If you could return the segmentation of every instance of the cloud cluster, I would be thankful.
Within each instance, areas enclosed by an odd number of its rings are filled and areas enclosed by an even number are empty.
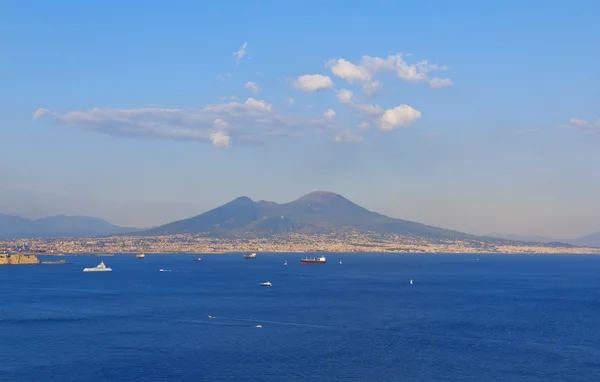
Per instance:
[[[336,112],[330,108],[318,117],[306,117],[282,114],[274,109],[273,105],[264,100],[250,97],[243,102],[236,102],[237,96],[220,97],[221,102],[193,110],[159,107],[150,107],[129,109],[95,108],[88,110],[61,113],[39,108],[32,116],[36,119],[50,119],[63,124],[89,131],[118,136],[190,140],[210,142],[215,148],[226,148],[239,143],[262,143],[269,137],[294,136],[314,131],[332,132],[335,142],[363,142],[363,137],[356,135],[339,121]],[[378,105],[364,102],[364,98],[374,94],[384,86],[377,77],[379,73],[393,73],[402,80],[408,82],[424,82],[434,89],[453,85],[451,78],[431,77],[431,72],[447,70],[445,66],[430,64],[425,60],[410,64],[399,53],[385,57],[363,56],[360,61],[354,63],[344,58],[333,59],[326,62],[324,66],[331,71],[333,78],[338,78],[350,84],[358,84],[365,95],[357,97],[351,90],[340,88],[333,90],[339,103],[359,114],[361,122],[355,127],[364,131],[372,125],[383,131],[387,131],[411,125],[421,117],[421,112],[406,104],[401,104],[387,109]],[[302,75],[294,79],[291,85],[299,91],[310,93],[335,89],[331,76],[316,73]],[[246,56],[248,43],[244,42],[240,49],[233,53],[237,65]],[[256,95],[261,89],[255,82],[247,81],[242,85]],[[576,126],[588,126],[586,121],[572,119],[571,123]],[[223,81],[234,76],[227,72],[226,76],[216,75]],[[294,104],[294,98],[286,98],[288,104]],[[287,110],[294,108],[288,105]]]
[[[452,80],[448,78],[430,77],[430,73],[434,71],[442,71],[447,69],[447,67],[429,63],[426,59],[412,64],[407,63],[400,52],[385,58],[377,57],[363,56],[359,63],[354,63],[342,58],[329,60],[325,65],[336,76],[344,80],[350,84],[357,82],[363,84],[363,89],[366,95],[371,95],[381,88],[382,84],[374,78],[377,73],[395,73],[397,77],[407,82],[427,82],[431,88],[440,88],[454,85]]]
[[[364,95],[371,96],[384,86],[376,76],[380,73],[393,73],[401,80],[407,82],[423,82],[434,88],[441,88],[454,85],[451,79],[432,76],[432,72],[448,70],[446,66],[431,64],[426,60],[424,60],[409,64],[400,53],[384,57],[363,56],[359,62],[353,62],[343,58],[331,59],[325,63],[325,67],[329,69],[334,76],[343,80],[349,84],[359,84],[362,88]],[[383,131],[388,131],[396,128],[409,126],[421,118],[421,112],[406,104],[402,104],[386,109],[376,104],[357,102],[353,91],[347,89],[339,88],[334,91],[340,103],[357,112],[371,121],[362,121],[359,127],[363,129],[368,128],[372,122]],[[296,89],[306,92],[313,92],[335,88],[331,77],[320,74],[307,74],[299,77],[292,83]],[[347,141],[347,137],[343,137],[335,141]],[[329,116],[326,112],[326,117],[333,118],[334,114]]]
[[[84,111],[72,111],[64,113],[53,112],[46,109],[39,109],[32,115],[36,119],[48,118],[72,127],[95,132],[117,136],[153,138],[163,138],[185,140],[210,141],[216,147],[230,147],[232,143],[262,143],[269,137],[293,136],[318,131],[337,131],[340,127],[329,118],[306,118],[301,116],[280,114],[273,109],[273,105],[263,100],[249,98],[244,102],[232,102],[209,105],[197,110],[158,108],[116,109],[110,108],[95,108]]]
[[[413,123],[421,117],[421,112],[407,105],[403,104],[386,110],[378,105],[354,103],[354,95],[352,91],[345,89],[340,89],[336,94],[339,102],[360,113],[365,116],[377,117],[376,123],[379,128],[384,131],[388,131],[400,127],[407,127]],[[370,125],[366,120],[360,123],[360,128],[366,128]]]

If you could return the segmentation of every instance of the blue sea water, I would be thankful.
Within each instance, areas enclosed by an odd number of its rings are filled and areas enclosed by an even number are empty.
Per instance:
[[[67,257],[68,265],[0,267],[0,381],[493,381],[600,381],[600,256],[419,255],[329,254],[327,265],[301,265],[297,254],[260,254],[256,260],[244,260],[238,255],[204,255],[202,262],[192,262],[193,255],[149,255],[143,260],[132,256],[98,257],[87,256]],[[82,273],[82,268],[96,265],[101,259],[114,271],[110,273]],[[262,281],[272,281],[273,288],[258,287]],[[158,272],[161,267],[172,272]]]

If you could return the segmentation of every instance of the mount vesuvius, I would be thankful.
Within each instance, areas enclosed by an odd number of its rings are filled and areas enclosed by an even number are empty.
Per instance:
[[[420,237],[465,239],[474,238],[474,236],[459,232],[430,226],[410,221],[392,218],[365,209],[338,194],[320,191],[308,194],[294,201],[282,204],[265,201],[256,202],[247,197],[239,197],[228,203],[199,215],[170,223],[135,234],[140,235],[206,234],[217,237],[244,236],[266,236],[288,232],[321,233],[347,229],[365,232],[388,233]]]

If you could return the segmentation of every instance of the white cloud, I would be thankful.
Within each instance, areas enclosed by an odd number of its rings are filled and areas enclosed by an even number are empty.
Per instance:
[[[288,98],[287,101],[288,103],[293,104],[294,103],[294,99],[292,98]]]
[[[225,132],[221,130],[218,130],[210,134],[210,139],[214,147],[221,148],[225,148],[230,147],[231,143],[231,140],[229,135]]]
[[[247,52],[246,47],[247,49],[247,42],[245,42],[241,48],[237,51],[233,53],[233,55],[236,59],[236,63],[239,64],[240,60],[245,56]]]
[[[569,123],[575,126],[584,127],[589,125],[589,122],[585,120],[583,120],[576,118],[570,118]]]
[[[338,131],[337,122],[322,118],[307,118],[302,116],[281,114],[275,111],[272,105],[263,100],[249,98],[244,102],[232,102],[208,105],[196,110],[159,108],[117,109],[107,108],[95,108],[83,111],[71,111],[63,113],[52,112],[45,109],[39,109],[32,116],[36,119],[48,119],[82,130],[116,136],[147,138],[207,141],[212,142],[216,140],[223,144],[224,135],[213,135],[217,130],[228,136],[231,143],[260,143],[271,137],[297,136],[319,131],[324,132]]]
[[[363,121],[359,123],[358,127],[362,129],[368,129],[370,127],[370,123],[366,121]]]
[[[448,87],[453,85],[453,82],[448,78],[444,78],[446,79],[436,77],[429,80],[429,85],[433,88],[437,88]]]
[[[313,92],[328,89],[332,87],[333,83],[330,77],[317,74],[313,74],[311,75],[304,75],[299,77],[294,81],[293,86],[297,89],[306,92]]]
[[[364,137],[357,136],[348,131],[341,131],[341,132],[337,134],[335,138],[335,142],[343,143],[359,143],[364,141]]]
[[[385,111],[378,121],[379,128],[382,130],[387,131],[400,127],[404,127],[408,126],[417,120],[421,117],[421,112],[407,105],[400,105],[393,108],[385,110]]]
[[[340,103],[345,104],[346,104],[350,103],[353,97],[353,92],[349,90],[345,89],[341,89],[335,93]]]
[[[38,119],[45,116],[50,114],[50,112],[49,110],[40,108],[34,112],[33,117],[34,119]]]
[[[356,65],[344,59],[334,59],[326,62],[326,67],[330,68],[333,74],[343,79],[352,84],[354,81],[358,81],[362,82],[369,81],[371,77],[371,73],[364,66]]]
[[[255,115],[264,113],[272,111],[272,105],[263,100],[259,100],[252,98],[248,98],[244,103],[234,102],[206,106],[203,110],[207,112],[219,113],[244,114],[248,114]]]
[[[253,98],[248,98],[245,104],[251,107],[264,110],[270,112],[272,109],[272,104],[267,103],[263,100],[257,100]]]
[[[415,64],[409,64],[402,59],[401,55],[395,55],[396,65],[395,69],[398,77],[408,82],[419,82],[427,80],[427,74],[426,60]]]
[[[259,92],[259,88],[255,83],[248,81],[250,82],[246,82],[244,86],[252,91],[252,93],[257,93]]]
[[[331,70],[334,75],[345,80],[349,83],[357,82],[361,82],[366,95],[371,95],[382,87],[381,83],[372,79],[377,73],[383,73],[394,72],[401,80],[408,82],[427,82],[432,88],[439,88],[453,85],[452,79],[447,78],[443,79],[438,77],[430,78],[428,74],[433,71],[440,71],[448,69],[445,65],[430,64],[426,59],[412,64],[405,61],[400,53],[383,58],[379,57],[363,56],[360,62],[356,64],[344,59],[336,59],[326,62],[326,66]]]
[[[324,114],[325,117],[328,118],[332,119],[333,118],[336,116],[336,112],[333,110],[332,109],[328,109]]]
[[[220,129],[222,128],[226,128],[228,127],[228,123],[221,119],[215,119],[213,122],[213,126]]]
[[[365,56],[362,57],[362,65],[368,70],[372,73],[383,72],[388,72],[396,70],[397,62],[398,55],[392,56],[391,55],[386,58]]]

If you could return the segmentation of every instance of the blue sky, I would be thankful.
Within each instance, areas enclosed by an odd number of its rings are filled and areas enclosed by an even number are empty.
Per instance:
[[[36,217],[60,213],[98,216],[120,225],[147,226],[191,216],[240,196],[284,202],[315,190],[333,190],[366,207],[388,215],[475,233],[502,232],[569,237],[600,231],[600,126],[599,23],[600,5],[592,1],[453,1],[401,1],[205,2],[185,1],[87,1],[3,1],[0,5],[0,212]]]

